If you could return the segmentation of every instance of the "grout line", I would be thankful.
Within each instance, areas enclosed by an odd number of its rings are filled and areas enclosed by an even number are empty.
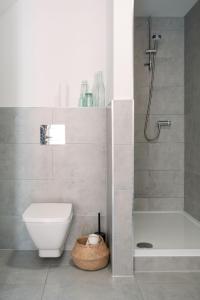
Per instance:
[[[183,210],[179,210],[175,211],[174,210],[172,211],[168,210],[170,211],[151,211],[147,210],[149,211],[134,211],[134,214],[170,214],[168,213],[172,214],[170,213],[175,214],[183,214],[184,212]]]
[[[142,169],[140,170],[136,170],[134,171],[141,172],[157,172],[161,171],[164,172],[162,171],[167,172],[176,172],[174,171],[184,173],[184,169],[167,169],[169,170],[161,169],[156,170],[150,169]]]
[[[175,113],[177,114],[173,113],[175,114],[169,113],[151,113],[150,116],[154,117],[158,116],[156,117],[165,117],[169,118],[171,117],[180,116],[184,118],[185,116],[185,114],[183,113]],[[135,112],[135,116],[144,116],[146,115],[144,111],[144,113],[139,113]]]
[[[159,144],[157,145],[162,144],[184,144],[186,143],[182,142],[177,141],[179,142],[175,141],[165,141],[167,142],[163,141],[159,142],[159,141],[150,145],[155,145]],[[138,141],[134,143],[137,144],[145,144],[149,145],[149,143],[145,141]]]
[[[138,172],[158,172],[156,171],[160,172],[158,171],[163,172],[182,172],[184,171],[184,167],[183,169],[179,168],[181,169],[137,169],[137,168],[133,171]]]
[[[140,284],[140,282],[135,276],[136,283],[140,292],[142,299],[145,300],[145,296],[143,292],[143,290]]]
[[[139,197],[139,199],[178,199],[176,198],[181,199],[182,199],[184,198],[180,196],[174,197],[171,196],[167,197],[169,196],[161,197],[157,196],[153,197],[151,196],[147,196],[149,197],[141,197],[143,198]],[[137,197],[134,198],[137,199]]]
[[[41,300],[43,299],[44,294],[47,281],[49,271],[50,267],[50,263],[48,266],[46,275],[45,280],[43,287],[41,296]]]
[[[88,107],[70,106],[66,107],[54,106],[1,106],[0,109],[18,109],[16,110],[25,109],[32,109],[51,110],[53,111],[59,109],[57,110],[61,110],[65,111],[69,109],[69,110],[73,109],[88,110],[94,111],[93,110],[101,111],[99,110],[106,110],[107,107],[106,106],[102,107]]]
[[[200,271],[198,270],[162,270],[160,271],[156,270],[152,271],[146,270],[144,271],[135,271],[135,274],[142,274],[146,273],[144,274],[148,273],[146,274],[153,273],[176,273],[174,274],[179,273],[184,273],[182,274],[189,273],[195,273],[200,274]]]
[[[19,143],[13,142],[9,142],[11,143],[5,142],[0,142],[0,145],[5,145],[3,146],[12,145],[17,145],[15,146],[24,145],[35,145],[40,146],[45,148],[46,147],[50,148],[50,149],[54,147],[59,148],[64,148],[65,146],[72,145],[100,145],[105,146],[106,144],[106,142],[92,142],[84,141],[80,142],[66,141],[66,143],[62,145],[52,145],[42,145],[38,142],[17,142]]]
[[[172,141],[166,141],[156,142],[150,145],[168,144],[181,144],[185,145],[184,139],[183,141],[176,141],[170,140]],[[142,139],[142,136],[139,141],[138,138],[136,141],[135,139],[135,144],[148,144],[148,142],[144,142],[146,141]]]

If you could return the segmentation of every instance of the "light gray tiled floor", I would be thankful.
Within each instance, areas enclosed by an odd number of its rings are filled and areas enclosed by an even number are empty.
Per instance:
[[[80,300],[97,300],[101,299],[108,300],[174,300],[200,300],[200,273],[138,273],[132,278],[112,278],[109,268],[96,272],[85,272],[75,268],[71,263],[70,256],[68,252],[60,259],[39,259],[36,252],[26,251],[0,251],[0,300]]]

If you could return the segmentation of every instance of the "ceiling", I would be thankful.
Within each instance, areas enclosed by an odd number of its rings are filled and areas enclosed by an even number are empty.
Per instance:
[[[0,14],[7,10],[13,3],[17,1],[18,0],[0,0]]]
[[[198,0],[135,0],[135,15],[138,16],[144,16],[165,17],[182,17],[186,15],[187,13],[194,5]]]

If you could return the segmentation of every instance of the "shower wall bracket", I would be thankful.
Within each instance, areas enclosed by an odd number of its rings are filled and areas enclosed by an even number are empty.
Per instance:
[[[145,53],[148,54],[156,54],[157,52],[157,50],[155,49],[149,49],[145,50]]]

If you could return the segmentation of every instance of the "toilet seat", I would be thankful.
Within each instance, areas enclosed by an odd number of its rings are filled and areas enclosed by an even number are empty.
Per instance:
[[[70,203],[32,203],[26,210],[23,215],[23,218],[24,222],[28,222],[33,223],[35,222],[40,223],[52,223],[56,222],[59,223],[63,223],[70,222],[72,218],[73,213],[72,208],[72,204]]]

